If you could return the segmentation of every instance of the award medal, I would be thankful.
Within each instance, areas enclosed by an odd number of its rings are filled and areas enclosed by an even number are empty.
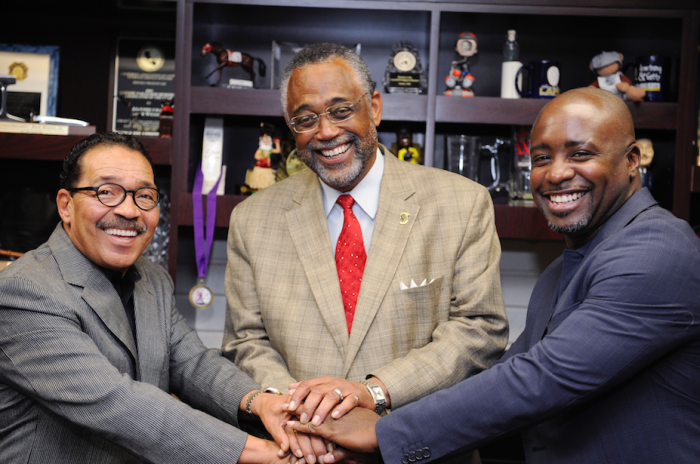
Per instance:
[[[211,305],[214,296],[212,290],[204,284],[204,279],[206,275],[211,248],[213,242],[216,214],[217,193],[218,185],[221,179],[221,173],[215,185],[207,196],[207,209],[206,228],[205,225],[202,204],[202,193],[203,175],[200,164],[196,171],[192,195],[193,203],[193,218],[194,228],[196,261],[199,278],[199,283],[192,288],[189,294],[190,303],[197,309],[205,309]]]

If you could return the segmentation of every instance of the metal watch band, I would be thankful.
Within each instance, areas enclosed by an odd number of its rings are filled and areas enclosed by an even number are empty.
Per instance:
[[[379,415],[383,413],[386,408],[386,397],[381,387],[377,384],[369,380],[363,380],[359,382],[366,386],[370,393],[375,403],[375,413]]]
[[[281,395],[281,391],[275,388],[271,387],[267,387],[259,390],[251,394],[246,401],[246,405],[245,409],[248,415],[253,416],[253,414],[251,410],[251,406],[253,401],[256,396],[262,393],[271,393]]]

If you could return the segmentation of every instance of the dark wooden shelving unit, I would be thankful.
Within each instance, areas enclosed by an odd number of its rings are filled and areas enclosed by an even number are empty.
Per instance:
[[[295,2],[293,6],[283,0],[177,0],[177,106],[172,169],[172,211],[170,271],[175,276],[179,228],[192,226],[192,178],[200,157],[204,116],[224,116],[226,136],[234,139],[227,165],[245,166],[246,144],[259,121],[268,121],[285,131],[278,91],[270,89],[270,75],[256,82],[257,89],[231,90],[211,87],[204,77],[213,64],[200,56],[202,44],[214,40],[269,60],[271,40],[304,43],[331,41],[349,44],[362,42],[362,54],[382,95],[384,106],[381,130],[391,130],[403,123],[424,134],[425,164],[433,166],[436,139],[460,131],[471,133],[483,130],[508,133],[513,126],[530,126],[546,101],[534,99],[507,100],[499,98],[501,50],[507,28],[518,30],[522,61],[547,58],[563,63],[562,90],[587,85],[594,79],[587,69],[588,60],[599,51],[618,48],[628,56],[656,53],[672,55],[678,65],[674,100],[666,103],[628,103],[637,129],[646,137],[659,138],[658,164],[664,191],[660,201],[682,219],[690,218],[691,191],[700,191],[700,171],[693,167],[696,153],[694,145],[697,111],[697,50],[700,33],[700,4],[687,0],[505,0],[495,4],[481,0],[401,1],[336,0]],[[391,46],[400,39],[416,42],[428,80],[428,92],[423,95],[401,95],[384,93],[381,83]],[[479,36],[479,53],[473,62],[476,98],[443,97],[444,76],[455,56],[454,39],[466,29]],[[560,235],[552,233],[538,209],[495,204],[496,224],[500,238],[532,240],[562,240]],[[245,196],[227,194],[217,200],[217,226],[227,228],[230,212]],[[595,37],[582,31],[597,30]]]

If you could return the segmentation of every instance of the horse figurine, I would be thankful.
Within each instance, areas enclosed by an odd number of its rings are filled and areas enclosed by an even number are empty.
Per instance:
[[[223,68],[241,66],[242,69],[249,74],[251,81],[254,81],[255,75],[253,68],[253,62],[257,60],[258,64],[259,75],[264,78],[266,71],[266,66],[262,59],[255,57],[245,53],[224,49],[222,44],[217,42],[211,42],[204,45],[202,52],[203,57],[210,53],[216,56],[218,66],[211,71],[205,78],[209,78],[215,71],[219,72],[216,84],[220,83]]]

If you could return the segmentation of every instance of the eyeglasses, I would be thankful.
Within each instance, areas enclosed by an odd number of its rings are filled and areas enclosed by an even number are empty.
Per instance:
[[[99,201],[104,205],[110,207],[115,207],[119,205],[126,199],[127,193],[131,193],[135,204],[140,210],[148,211],[154,208],[158,205],[160,198],[158,191],[154,188],[146,187],[142,187],[135,190],[128,190],[118,184],[110,183],[104,183],[97,187],[68,188],[68,192],[86,191],[94,191]]]
[[[321,114],[313,113],[297,116],[290,119],[290,124],[296,133],[304,133],[314,131],[319,127],[320,121],[320,117],[325,115],[331,123],[336,124],[352,118],[355,114],[356,108],[362,100],[369,92],[365,92],[356,103],[344,102],[327,108],[326,112]]]

